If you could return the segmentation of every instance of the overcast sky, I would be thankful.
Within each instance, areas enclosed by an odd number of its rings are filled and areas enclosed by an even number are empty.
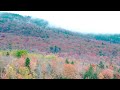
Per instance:
[[[120,11],[6,11],[8,12],[17,13],[23,15],[27,15],[35,17],[40,18],[47,20],[54,25],[67,29],[74,31],[86,33],[111,33],[115,34],[113,33],[119,33],[120,35]]]

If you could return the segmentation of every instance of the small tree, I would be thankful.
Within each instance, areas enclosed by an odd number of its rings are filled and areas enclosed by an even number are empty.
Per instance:
[[[118,69],[119,74],[120,73],[120,69]]]
[[[57,53],[61,51],[61,48],[60,48],[56,46],[52,47],[50,47],[50,52],[55,53]]]
[[[30,59],[28,58],[26,58],[25,65],[25,66],[29,68],[30,66],[29,67],[30,63]]]
[[[12,43],[8,44],[8,48],[11,52],[12,48],[12,44],[10,44]]]
[[[90,67],[88,71],[86,72],[85,73],[83,78],[86,79],[86,78],[93,79],[97,79],[97,73],[94,73],[93,67],[90,65]]]
[[[69,64],[68,57],[65,62],[67,63],[65,64]]]
[[[103,43],[102,41],[102,45],[106,45]]]
[[[6,55],[7,56],[9,56],[10,55],[8,51]]]
[[[73,60],[71,63],[72,64],[74,64]]]
[[[100,61],[99,66],[98,64],[99,68],[104,69],[104,65],[102,61]]]
[[[37,63],[35,71],[37,75],[37,79],[42,79],[42,68],[39,61],[37,61]]]

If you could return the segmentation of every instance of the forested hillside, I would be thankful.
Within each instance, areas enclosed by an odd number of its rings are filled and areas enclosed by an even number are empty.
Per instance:
[[[63,28],[59,28],[51,26],[50,25],[48,21],[38,18],[34,18],[30,16],[23,16],[18,14],[8,13],[0,13],[0,64],[1,76],[0,78],[53,78],[51,79],[58,78],[94,78],[92,79],[101,78],[120,78],[119,70],[120,60],[120,34],[116,34],[112,35],[108,34],[84,34],[67,30]]]

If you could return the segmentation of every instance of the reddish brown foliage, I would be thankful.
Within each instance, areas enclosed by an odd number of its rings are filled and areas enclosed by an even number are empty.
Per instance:
[[[76,78],[76,69],[74,65],[70,64],[66,64],[64,65],[64,69],[63,73],[64,77],[71,78]]]
[[[106,79],[112,79],[114,75],[113,74],[113,70],[109,69],[104,69],[101,73],[104,77]]]

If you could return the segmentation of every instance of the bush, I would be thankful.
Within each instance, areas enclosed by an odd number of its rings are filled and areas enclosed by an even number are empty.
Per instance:
[[[16,57],[21,58],[21,56],[27,55],[27,51],[25,50],[17,50],[16,52],[15,50],[15,55]]]
[[[97,79],[97,74],[95,73],[94,72],[93,68],[90,64],[90,67],[88,71],[86,72],[85,73],[83,78],[86,79]]]

